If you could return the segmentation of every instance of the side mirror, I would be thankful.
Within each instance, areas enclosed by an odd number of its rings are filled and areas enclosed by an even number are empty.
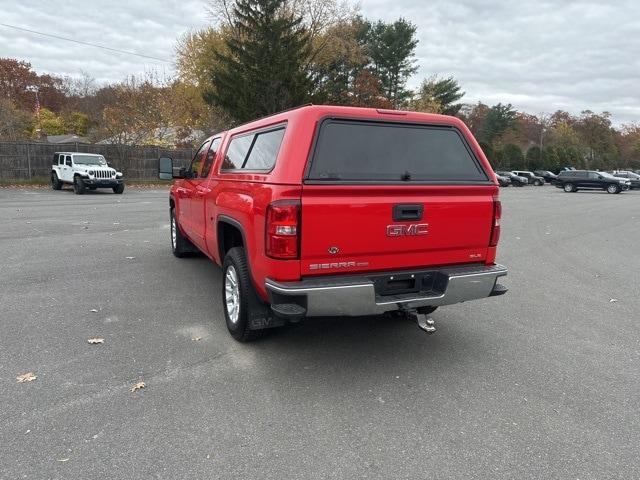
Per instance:
[[[173,161],[171,157],[160,157],[158,161],[158,175],[159,179],[164,180],[170,180],[174,178],[173,171]]]

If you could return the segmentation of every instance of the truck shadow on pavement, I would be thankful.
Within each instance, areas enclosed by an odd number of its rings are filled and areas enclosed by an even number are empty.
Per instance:
[[[487,328],[481,312],[469,318],[467,309],[460,306],[452,306],[439,309],[432,316],[436,323],[437,332],[429,335],[419,329],[416,323],[401,316],[387,315],[355,317],[327,317],[307,318],[296,324],[291,324],[270,330],[264,338],[248,343],[237,343],[227,332],[218,291],[222,280],[220,269],[202,255],[181,260],[182,264],[199,272],[201,285],[204,271],[208,291],[214,292],[205,299],[208,313],[203,332],[208,331],[218,349],[223,345],[229,355],[242,365],[248,362],[254,374],[263,374],[270,378],[297,378],[311,373],[319,375],[323,383],[349,389],[363,386],[360,379],[375,378],[379,372],[387,373],[393,379],[409,372],[422,377],[440,376],[460,369],[468,372],[488,363],[494,354],[499,335]]]

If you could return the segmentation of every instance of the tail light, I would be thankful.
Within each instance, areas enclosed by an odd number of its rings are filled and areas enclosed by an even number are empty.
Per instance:
[[[295,200],[285,200],[271,203],[267,208],[266,219],[266,236],[265,241],[266,255],[272,258],[281,259],[299,259],[300,208],[300,202]]]
[[[500,226],[502,211],[501,202],[494,198],[493,205],[493,220],[491,234],[490,242],[489,247],[496,247],[499,241],[501,228]]]

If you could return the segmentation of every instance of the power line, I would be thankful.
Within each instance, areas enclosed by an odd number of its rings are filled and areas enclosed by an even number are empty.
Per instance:
[[[3,23],[0,23],[0,26],[2,26],[43,36],[53,38],[70,42],[102,49],[114,52],[131,55],[154,60],[166,63],[174,63],[169,60],[147,55],[137,53],[113,48],[97,44],[77,40],[56,35],[41,32],[25,28]]]

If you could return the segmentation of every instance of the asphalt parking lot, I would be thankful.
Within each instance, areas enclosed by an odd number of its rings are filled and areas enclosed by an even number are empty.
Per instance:
[[[205,258],[174,259],[169,250],[167,190],[126,190],[123,196],[99,191],[77,196],[70,191],[0,189],[0,245],[3,255],[0,277],[0,478],[68,479],[73,478],[292,478],[335,479],[358,478],[402,479],[443,478],[629,479],[640,477],[640,307],[640,190],[610,196],[603,192],[565,193],[551,186],[503,189],[503,230],[498,260],[509,267],[506,296],[441,308],[433,315],[439,331],[428,337],[410,322],[387,317],[313,320],[278,332],[255,344],[238,344],[227,334],[220,306],[220,270]],[[31,371],[37,375],[35,382],[16,383],[16,375]],[[103,345],[89,345],[88,337],[104,337]],[[146,388],[130,393],[131,385],[144,380]]]

